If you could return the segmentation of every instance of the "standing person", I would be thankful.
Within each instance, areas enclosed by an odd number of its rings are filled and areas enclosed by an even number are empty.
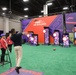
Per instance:
[[[1,48],[1,36],[0,38],[0,50]]]
[[[1,58],[1,63],[4,63],[5,59],[4,60],[5,56],[6,50],[8,46],[7,45],[6,37],[5,34],[1,34],[1,41],[0,39],[1,47],[1,53],[2,51]]]
[[[0,38],[0,51],[1,49],[1,36]],[[0,62],[1,64],[1,60],[0,58]]]
[[[12,40],[14,44],[14,48],[16,56],[16,68],[15,69],[18,74],[19,74],[19,69],[21,68],[20,65],[22,57],[22,34],[26,34],[24,32],[20,33],[16,33],[15,29],[11,29],[12,37],[11,35],[11,40]]]
[[[11,34],[10,32],[8,38],[7,36],[7,41],[8,47],[10,52],[12,52],[12,45],[13,43],[11,39],[10,40],[11,36]]]

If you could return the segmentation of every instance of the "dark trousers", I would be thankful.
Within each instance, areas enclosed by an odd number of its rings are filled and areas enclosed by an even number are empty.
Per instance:
[[[4,57],[5,59],[5,55],[6,49],[2,48],[1,49],[1,53],[2,51],[1,58],[1,62],[4,62],[5,61]]]
[[[12,44],[10,45],[8,45],[9,51],[12,52]]]

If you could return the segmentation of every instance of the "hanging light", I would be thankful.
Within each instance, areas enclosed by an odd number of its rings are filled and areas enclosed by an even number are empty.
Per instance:
[[[8,9],[6,7],[2,7],[2,10],[5,11]]]
[[[41,9],[41,13],[44,13],[43,9],[42,11]]]
[[[28,15],[23,16],[26,18],[28,18]]]
[[[28,2],[30,0],[23,0],[23,2]]]
[[[29,10],[29,8],[24,8],[24,12],[25,11]]]
[[[47,3],[48,6],[52,5],[54,3]]]
[[[68,10],[70,8],[68,7],[63,7],[63,10]]]

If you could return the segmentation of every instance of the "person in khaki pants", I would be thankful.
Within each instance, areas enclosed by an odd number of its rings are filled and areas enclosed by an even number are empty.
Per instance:
[[[20,33],[16,33],[15,29],[11,29],[11,34],[12,32],[11,39],[12,40],[14,44],[14,48],[16,56],[16,68],[15,69],[18,74],[19,74],[19,69],[21,68],[20,65],[22,57],[22,34],[25,34],[25,32]]]

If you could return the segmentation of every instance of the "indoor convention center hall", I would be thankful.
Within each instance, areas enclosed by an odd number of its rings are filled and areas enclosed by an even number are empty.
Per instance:
[[[76,75],[76,0],[0,0],[0,75]]]

